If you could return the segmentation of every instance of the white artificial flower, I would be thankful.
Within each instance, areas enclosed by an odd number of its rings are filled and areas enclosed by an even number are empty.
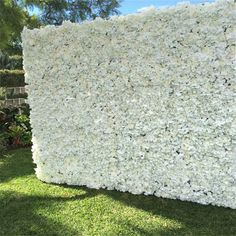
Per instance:
[[[36,174],[39,179],[47,182],[83,185],[92,188],[104,188],[130,192],[134,194],[152,194],[156,196],[228,207],[236,209],[236,171],[235,76],[235,16],[233,0],[222,0],[215,3],[195,5],[185,4],[163,9],[149,9],[143,12],[126,16],[114,17],[109,20],[98,19],[80,24],[65,22],[60,27],[50,26],[33,30],[24,29],[22,34],[25,77],[27,83],[28,99],[31,109],[30,119],[33,135],[33,159],[37,165]]]

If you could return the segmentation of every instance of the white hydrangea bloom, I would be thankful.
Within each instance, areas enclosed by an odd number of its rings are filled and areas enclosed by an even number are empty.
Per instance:
[[[151,8],[143,12],[126,16],[114,17],[110,20],[97,19],[92,22],[77,24],[66,22],[60,27],[50,26],[33,30],[24,29],[22,33],[25,75],[31,110],[31,123],[33,130],[33,160],[37,164],[36,173],[38,178],[46,182],[65,183],[72,185],[85,185],[92,188],[104,188],[130,192],[136,194],[153,194],[157,196],[236,208],[236,107],[235,92],[236,84],[235,73],[236,59],[235,55],[236,27],[235,4],[233,0],[227,0],[209,4],[192,5],[184,4],[159,10]]]

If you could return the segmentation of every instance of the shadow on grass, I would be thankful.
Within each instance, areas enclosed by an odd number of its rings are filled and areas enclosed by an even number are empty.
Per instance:
[[[33,168],[34,168],[32,161],[32,156],[31,151],[27,148],[23,148],[21,149],[8,151],[7,154],[0,156],[0,184],[4,182],[8,181],[17,177],[33,174],[34,172]]]
[[[72,229],[65,225],[60,222],[55,221],[44,216],[39,213],[38,210],[43,209],[47,209],[52,210],[52,205],[56,203],[60,203],[61,201],[65,201],[65,199],[61,198],[46,197],[34,196],[29,196],[21,194],[11,191],[5,191],[0,193],[0,210],[1,208],[0,217],[0,235],[43,235],[79,235],[77,231]]]
[[[116,220],[116,224],[127,228],[129,232],[134,232],[134,235],[156,236],[171,235],[181,235],[232,236],[236,235],[236,211],[234,210],[221,207],[205,206],[199,204],[174,200],[158,198],[154,196],[135,195],[128,193],[124,193],[116,191],[100,190],[89,189],[85,187],[58,185],[63,189],[74,189],[83,190],[84,194],[76,195],[69,197],[45,195],[39,196],[24,195],[13,191],[4,191],[0,192],[0,235],[80,235],[83,230],[80,225],[76,225],[76,229],[73,229],[67,225],[63,224],[63,219],[59,222],[51,219],[40,213],[41,210],[48,210],[50,214],[57,212],[58,208],[63,207],[63,204],[71,201],[82,201],[91,198],[96,209],[96,204],[100,204],[97,196],[103,195],[126,206],[145,211],[156,217],[161,217],[179,222],[184,227],[172,229],[164,227],[162,228],[153,226],[147,222],[147,227],[135,224],[131,221],[127,222],[127,218],[122,218],[122,211],[120,218]],[[21,149],[10,153],[8,157],[4,157],[5,159],[0,159],[0,184],[14,178],[34,173],[30,149]],[[73,206],[82,207],[75,202]],[[104,205],[105,209],[111,206]],[[108,219],[112,221],[112,216]],[[145,222],[145,218],[141,221]],[[110,235],[116,235],[111,233]]]
[[[142,228],[138,226],[130,224],[130,227],[135,229],[136,232],[139,232],[139,235],[187,235],[194,235],[198,236],[202,235],[206,236],[210,235],[219,236],[219,235],[226,236],[236,236],[236,210],[228,208],[220,207],[209,205],[203,205],[196,203],[169,199],[159,198],[155,196],[135,195],[125,192],[125,193],[113,190],[99,190],[89,189],[85,187],[67,186],[66,184],[65,188],[83,189],[86,193],[83,197],[93,197],[97,195],[105,195],[130,207],[143,210],[148,212],[155,216],[163,217],[181,223],[185,227],[177,229],[163,229],[163,231],[156,231],[152,229],[146,231]]]
[[[127,193],[123,193],[115,191],[101,190],[94,190],[83,187],[75,187],[61,186],[61,188],[72,188],[87,191],[83,194],[70,197],[52,196],[30,196],[11,191],[5,191],[0,194],[0,235],[84,235],[79,233],[84,231],[84,225],[77,225],[75,230],[63,223],[63,217],[59,222],[40,214],[41,210],[47,210],[54,214],[59,209],[65,205],[62,204],[73,201],[74,207],[77,205],[79,211],[81,206],[75,202],[91,199],[94,203],[95,209],[100,204],[98,199],[92,199],[100,195],[104,195],[128,206],[146,211],[150,213],[155,217],[160,217],[160,219],[165,219],[177,221],[183,226],[179,228],[169,228],[152,225],[149,221],[146,225],[150,224],[147,228],[130,221],[126,217],[122,217],[122,211],[119,218],[114,220],[111,215],[109,220],[126,229],[130,232],[135,232],[134,235],[153,236],[175,235],[218,236],[232,236],[236,235],[236,212],[233,210],[219,207],[205,206],[188,202],[184,202],[173,200],[159,198],[150,196],[134,195]],[[97,223],[95,222],[87,223],[87,227]],[[104,205],[105,209],[110,207]],[[111,235],[118,235],[111,232]],[[145,223],[145,218],[141,220]],[[72,215],[67,217],[73,217]]]

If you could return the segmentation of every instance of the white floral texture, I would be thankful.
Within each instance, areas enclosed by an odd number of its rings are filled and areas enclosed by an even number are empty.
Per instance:
[[[27,87],[29,96],[28,101],[31,107],[31,123],[33,130],[33,160],[37,164],[36,173],[38,178],[46,182],[65,183],[72,185],[85,185],[92,188],[104,188],[130,192],[136,194],[152,194],[163,197],[236,208],[236,145],[235,102],[236,26],[235,2],[231,0],[203,5],[182,4],[171,8],[157,10],[153,8],[141,13],[126,16],[114,17],[110,20],[99,19],[81,24],[66,22],[60,27],[50,26],[40,29],[31,30],[25,29],[22,34]]]

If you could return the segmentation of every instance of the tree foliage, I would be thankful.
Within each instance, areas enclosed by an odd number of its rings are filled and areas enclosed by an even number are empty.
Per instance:
[[[0,0],[0,47],[1,47],[5,46],[11,36],[18,34],[19,34],[22,28],[25,17],[23,12],[21,8],[16,5],[13,1],[2,0],[1,2]]]
[[[30,16],[26,9],[22,7],[23,6],[18,3],[18,1],[10,0],[0,0],[0,49],[5,48],[10,46],[14,47],[15,46],[19,43],[20,39],[20,34],[24,26],[26,26],[30,28],[34,28],[39,26],[40,24],[36,16]]]
[[[80,22],[84,20],[89,20],[94,19],[98,16],[102,18],[108,18],[110,15],[119,14],[118,8],[120,5],[121,0],[0,0],[0,49],[5,48],[15,49],[20,50],[20,34],[24,26],[31,28],[39,27],[40,24],[45,25],[50,24],[59,25],[65,20],[69,20],[72,22]],[[36,14],[32,15],[32,12]]]
[[[25,4],[34,8],[38,8],[41,13],[40,17],[41,21],[45,24],[51,24],[60,25],[63,20],[69,20],[72,22],[80,22],[87,19],[94,19],[97,17],[108,18],[110,15],[119,14],[119,12],[117,9],[120,5],[120,0],[44,0],[46,1],[38,0],[25,0]]]

